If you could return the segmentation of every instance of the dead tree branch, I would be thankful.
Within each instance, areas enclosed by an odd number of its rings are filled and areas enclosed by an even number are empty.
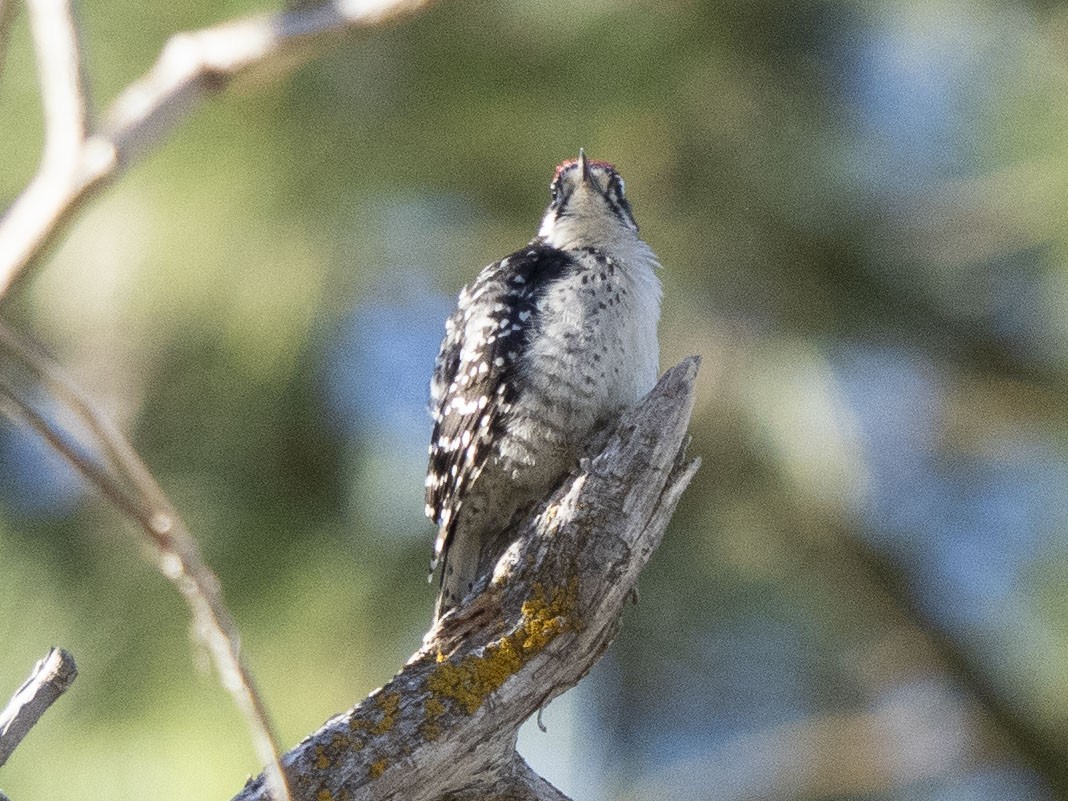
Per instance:
[[[38,172],[0,219],[0,298],[51,243],[87,197],[95,193],[159,141],[207,96],[225,87],[230,80],[258,68],[270,68],[276,73],[290,70],[351,30],[373,26],[421,8],[429,0],[335,0],[318,5],[302,5],[276,13],[172,36],[149,72],[126,88],[112,104],[101,127],[92,128],[90,105],[85,94],[77,27],[69,0],[25,0],[36,55],[45,124],[45,142]],[[162,490],[124,437],[86,400],[48,355],[5,329],[0,330],[0,349],[11,363],[22,366],[38,384],[28,391],[0,376],[0,410],[31,426],[104,495],[135,521],[154,548],[162,571],[177,587],[191,610],[197,631],[212,654],[223,683],[245,716],[258,756],[266,764],[275,797],[289,797],[276,759],[279,749],[252,677],[240,656],[238,632],[226,608],[214,574],[203,561],[195,541]],[[0,0],[0,69],[14,7],[13,0]],[[82,439],[55,421],[57,409],[73,422]],[[42,390],[51,411],[29,399]]]
[[[105,497],[137,524],[157,558],[160,571],[174,584],[190,609],[196,632],[210,652],[223,685],[243,715],[258,757],[268,765],[267,771],[278,799],[289,798],[278,762],[280,748],[260,693],[241,655],[238,630],[226,606],[216,576],[202,558],[196,540],[132,446],[116,428],[94,408],[48,354],[0,323],[0,354],[7,373],[20,366],[27,374],[23,382],[0,375],[0,411],[30,427]],[[57,412],[70,420],[65,427],[54,418]],[[44,396],[44,401],[29,400],[31,394]],[[31,391],[20,389],[20,383],[29,384]]]
[[[45,124],[45,138],[40,173],[58,176],[73,174],[88,131],[88,102],[84,91],[79,40],[70,0],[25,0],[35,50]]]
[[[233,21],[199,31],[176,34],[167,42],[153,68],[122,91],[106,113],[103,125],[93,132],[87,128],[87,104],[81,87],[77,43],[68,3],[63,0],[31,0],[28,5],[37,50],[46,116],[46,148],[38,173],[0,219],[0,298],[19,275],[43,253],[88,196],[98,191],[155,144],[211,94],[224,88],[231,80],[255,69],[291,70],[346,33],[384,23],[427,6],[429,0],[335,0],[318,5],[302,5],[272,14]],[[0,0],[0,22],[10,15],[7,7],[12,0]],[[51,47],[59,56],[53,64]]]
[[[77,669],[73,658],[67,651],[53,647],[44,658],[37,662],[30,676],[14,694],[7,706],[0,714],[0,767],[4,764],[21,741],[54,702],[71,686],[77,675]]]
[[[295,799],[349,799],[353,801],[424,801],[496,798],[567,801],[561,793],[535,774],[514,750],[518,728],[532,714],[579,681],[593,667],[617,633],[622,609],[647,561],[659,543],[678,500],[698,466],[698,460],[687,461],[684,450],[699,360],[694,356],[668,372],[644,401],[622,417],[602,449],[578,468],[518,529],[516,539],[499,561],[481,596],[442,619],[427,635],[425,644],[393,679],[353,709],[335,717],[284,756],[283,763]],[[249,782],[233,801],[265,801],[271,797],[262,776]]]

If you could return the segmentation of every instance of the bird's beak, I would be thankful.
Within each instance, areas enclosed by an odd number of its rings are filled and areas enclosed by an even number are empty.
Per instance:
[[[589,182],[590,177],[589,164],[584,152],[584,148],[580,148],[580,151],[578,159],[578,164],[580,171],[582,181],[585,183]]]

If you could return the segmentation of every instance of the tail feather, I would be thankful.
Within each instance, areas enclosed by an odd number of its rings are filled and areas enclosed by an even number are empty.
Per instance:
[[[481,545],[476,538],[469,536],[453,536],[441,557],[441,579],[440,590],[435,611],[436,620],[461,603],[471,591],[477,578]]]

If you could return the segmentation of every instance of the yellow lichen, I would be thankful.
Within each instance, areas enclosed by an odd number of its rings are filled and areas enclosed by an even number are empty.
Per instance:
[[[334,796],[328,790],[324,788],[319,790],[316,796],[317,801],[335,801]]]
[[[457,662],[442,662],[427,680],[427,687],[436,696],[443,696],[455,700],[468,714],[472,714],[479,708],[486,697],[498,688],[522,666],[522,660],[516,651],[510,638],[506,638],[498,643],[486,647],[481,655],[475,654],[469,655]]]
[[[368,769],[368,774],[370,778],[377,778],[382,775],[388,766],[388,760],[384,758],[377,760],[370,765]]]
[[[399,693],[394,692],[380,695],[375,698],[376,704],[382,712],[382,718],[375,726],[370,729],[371,733],[376,735],[384,733],[392,729],[395,723],[396,714],[399,708],[400,697]]]
[[[439,717],[445,713],[445,706],[439,699],[431,697],[426,701],[424,706],[426,719],[431,721]]]
[[[531,655],[539,651],[547,645],[557,636],[573,627],[574,613],[577,597],[577,579],[573,578],[567,588],[556,588],[549,597],[540,583],[534,585],[535,597],[524,602],[522,606],[523,622],[522,631],[523,635],[522,648],[524,655]]]
[[[441,700],[432,696],[426,700],[424,707],[425,722],[420,725],[420,732],[427,741],[434,742],[440,735],[440,727],[436,722],[446,711],[445,706]]]
[[[430,715],[431,703],[441,704],[440,697],[446,697],[456,701],[467,714],[473,714],[490,694],[498,689],[531,658],[560,634],[574,627],[574,613],[577,595],[577,581],[573,579],[567,588],[558,588],[548,594],[540,584],[534,585],[535,595],[522,605],[522,624],[514,633],[486,647],[481,654],[470,654],[457,662],[441,661],[425,683],[432,694],[426,705],[428,722],[432,723],[440,714]],[[424,736],[437,735],[437,729],[424,725]]]
[[[373,735],[380,735],[392,729],[395,723],[400,701],[400,693],[384,693],[375,697],[375,704],[382,713],[381,719],[376,722],[362,718],[355,717],[350,720],[349,725],[350,730],[355,731],[361,730]]]
[[[316,746],[316,757],[315,764],[318,769],[324,770],[330,767],[331,761],[327,755],[326,750],[323,746]]]

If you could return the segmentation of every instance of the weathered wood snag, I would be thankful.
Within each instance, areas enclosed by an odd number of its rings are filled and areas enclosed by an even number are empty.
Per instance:
[[[312,801],[430,801],[438,799],[567,799],[532,771],[515,750],[517,730],[528,717],[586,676],[617,633],[623,607],[648,559],[658,545],[679,498],[700,463],[684,455],[699,358],[691,357],[666,373],[651,393],[635,408],[625,413],[596,454],[584,460],[544,503],[532,510],[499,562],[480,597],[441,620],[426,636],[424,645],[391,681],[350,711],[334,717],[284,756],[283,765],[294,798]],[[233,801],[264,801],[270,797],[262,776],[250,781]]]

